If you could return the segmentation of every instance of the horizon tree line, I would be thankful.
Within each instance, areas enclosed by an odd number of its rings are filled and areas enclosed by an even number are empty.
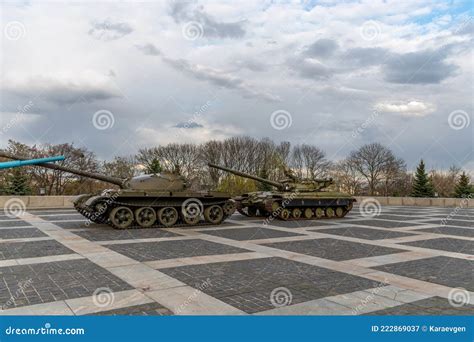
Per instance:
[[[207,166],[209,162],[273,180],[284,179],[284,167],[291,168],[297,177],[310,179],[332,177],[335,181],[337,189],[355,195],[433,197],[464,197],[474,192],[469,176],[454,165],[447,171],[433,170],[427,172],[422,159],[415,174],[408,172],[405,161],[394,154],[389,148],[378,143],[364,145],[350,153],[345,159],[335,162],[328,160],[324,151],[316,146],[308,144],[298,144],[293,146],[287,141],[276,143],[268,138],[258,139],[246,136],[236,136],[221,141],[213,140],[201,144],[175,143],[140,149],[135,156],[117,156],[107,161],[100,161],[94,153],[83,147],[76,147],[73,143],[36,145],[30,146],[10,139],[5,151],[24,157],[33,158],[56,155],[63,155],[67,158],[60,165],[121,178],[129,178],[143,173],[148,174],[166,171],[180,174],[186,178],[192,189],[205,189],[210,188],[229,192],[233,195],[249,191],[264,190],[271,190],[271,186],[231,175],[227,173]],[[0,194],[26,195],[43,193],[47,195],[72,195],[97,191],[113,186],[96,180],[59,171],[38,167],[29,167],[7,170],[0,174]]]

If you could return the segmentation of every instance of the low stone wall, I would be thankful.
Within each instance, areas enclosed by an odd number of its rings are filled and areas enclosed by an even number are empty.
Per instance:
[[[474,199],[442,198],[424,198],[402,197],[384,197],[356,196],[357,202],[360,203],[365,199],[370,198],[375,198],[381,205],[410,206],[425,206],[448,207],[465,207],[474,208]],[[0,208],[4,208],[6,203],[14,198],[19,199],[24,203],[27,209],[46,208],[72,208],[73,206],[71,201],[75,196],[0,196]]]
[[[368,196],[356,196],[357,202],[360,203],[365,199],[371,198],[375,199],[382,205],[407,206],[425,206],[448,207],[460,207],[467,208],[465,207],[474,208],[474,199],[448,198],[425,198],[403,197],[380,197],[376,196],[372,197]]]
[[[27,209],[52,208],[73,208],[73,205],[71,201],[75,196],[0,196],[0,208],[4,208],[8,203],[18,203],[18,199],[22,201]]]

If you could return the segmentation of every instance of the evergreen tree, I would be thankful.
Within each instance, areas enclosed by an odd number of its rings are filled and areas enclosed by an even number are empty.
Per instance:
[[[411,195],[413,197],[434,197],[434,189],[432,183],[427,174],[425,170],[425,165],[422,159],[417,168],[413,185]]]
[[[31,194],[31,190],[29,184],[28,178],[25,173],[18,170],[14,170],[8,178],[6,189],[6,193],[9,195],[27,195]]]
[[[467,176],[465,172],[463,172],[460,177],[455,187],[454,196],[458,198],[460,198],[465,197],[470,195],[472,191],[472,189],[470,185],[470,180],[468,176]]]
[[[162,172],[162,168],[160,163],[158,159],[156,158],[154,158],[148,166],[147,164],[146,170],[146,174],[155,174],[160,173]]]

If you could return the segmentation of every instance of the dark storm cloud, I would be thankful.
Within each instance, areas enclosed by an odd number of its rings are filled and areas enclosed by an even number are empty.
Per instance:
[[[346,61],[349,65],[358,66],[365,66],[378,65],[384,63],[385,59],[391,54],[385,49],[377,47],[373,48],[352,48],[345,51],[342,55],[342,59]]]
[[[329,39],[320,39],[309,45],[304,49],[304,54],[311,57],[316,57],[327,58],[331,56],[335,53],[339,46],[336,41]]]
[[[135,47],[143,53],[143,54],[151,56],[156,56],[160,55],[160,52],[158,48],[154,45],[150,43],[149,44],[141,45],[135,45]]]
[[[442,47],[441,49],[435,50],[426,50],[403,54],[394,54],[387,58],[384,68],[385,80],[392,83],[411,84],[435,84],[439,83],[448,77],[452,75],[457,68],[455,65],[449,64],[444,60],[448,57],[449,47]]]
[[[245,34],[244,23],[243,21],[235,22],[222,22],[217,20],[205,12],[201,6],[198,7],[189,2],[183,1],[176,1],[171,4],[170,14],[176,22],[181,24],[193,21],[200,23],[203,28],[203,36],[211,38],[242,38]]]
[[[316,59],[312,58],[306,58],[301,55],[294,57],[287,60],[287,65],[294,71],[302,77],[316,80],[327,79],[331,77],[334,73],[334,69]]]
[[[88,32],[88,34],[95,38],[99,40],[106,41],[115,40],[123,37],[124,36],[133,32],[133,28],[128,24],[124,22],[113,22],[109,19],[99,22],[94,22],[91,24],[92,28]]]

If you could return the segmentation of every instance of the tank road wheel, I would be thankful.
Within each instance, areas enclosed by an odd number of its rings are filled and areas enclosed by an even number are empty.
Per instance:
[[[181,216],[182,220],[188,225],[195,225],[199,223],[200,219],[200,215],[195,215],[197,216],[191,215],[187,215],[183,213]]]
[[[324,212],[322,208],[316,208],[315,210],[315,214],[316,218],[320,219],[323,216]]]
[[[327,207],[325,211],[325,215],[327,218],[331,218],[334,217],[335,213],[334,214],[334,209],[329,207],[328,208]]]
[[[337,207],[335,211],[335,213],[336,217],[341,218],[344,216],[344,211],[342,207]]]
[[[110,215],[110,219],[113,225],[117,228],[122,229],[126,229],[132,224],[134,217],[132,210],[126,207],[116,207],[111,211]]]
[[[257,208],[252,206],[249,206],[247,209],[248,216],[252,217],[256,217],[257,215]]]
[[[291,213],[292,217],[292,218],[297,219],[301,218],[302,212],[299,208],[294,208]]]
[[[150,227],[155,224],[156,220],[156,213],[154,209],[150,207],[141,207],[143,208],[138,208],[135,212],[135,219],[140,226],[146,228]]]
[[[306,208],[303,213],[304,218],[307,219],[311,219],[313,215],[312,209],[310,208]]]
[[[234,201],[230,200],[223,205],[224,214],[227,216],[228,216],[232,215],[235,211],[236,209],[236,205]]]
[[[178,212],[175,208],[171,207],[163,207],[165,208],[161,208],[158,212],[158,217],[159,223],[167,227],[169,227],[173,225],[177,222],[178,218]]]
[[[291,214],[289,210],[285,208],[282,208],[279,214],[280,219],[284,220],[288,220],[290,218]]]
[[[223,208],[218,205],[213,205],[209,207],[207,207],[204,211],[204,217],[206,221],[211,223],[214,224],[219,224],[222,222],[224,215]]]

